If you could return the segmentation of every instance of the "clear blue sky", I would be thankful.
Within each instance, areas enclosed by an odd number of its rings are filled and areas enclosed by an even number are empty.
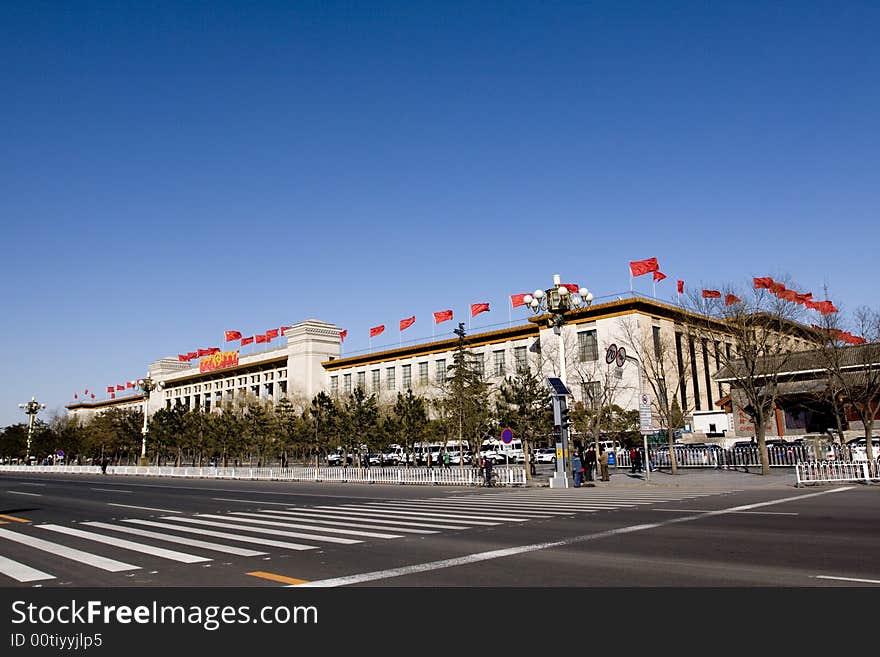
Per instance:
[[[367,349],[369,326],[387,325],[372,347],[398,342],[397,321],[417,315],[405,338],[431,336],[431,312],[451,308],[465,322],[469,303],[490,301],[493,311],[473,319],[473,329],[508,321],[508,295],[549,286],[554,272],[603,296],[629,289],[628,261],[656,256],[669,279],[658,285],[657,296],[671,298],[678,277],[694,287],[749,283],[751,276],[788,277],[821,299],[824,285],[839,308],[880,307],[877,288],[878,200],[880,193],[880,6],[875,2],[498,2],[229,2],[197,3],[4,3],[0,9],[0,218],[2,222],[0,427],[27,419],[16,405],[35,396],[48,405],[46,420],[86,388],[104,398],[106,386],[141,377],[155,359],[220,343],[225,328],[248,334],[314,317],[347,329],[346,353]],[[653,292],[648,276],[636,280],[636,291]]]

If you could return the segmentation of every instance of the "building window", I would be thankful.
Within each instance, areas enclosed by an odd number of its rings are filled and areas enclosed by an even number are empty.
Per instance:
[[[582,395],[584,406],[587,410],[593,410],[598,409],[601,405],[602,386],[600,381],[590,381],[582,384]]]
[[[682,333],[675,333],[675,340],[680,393],[681,400],[680,407],[684,409],[688,408],[688,404],[685,367],[683,358],[682,337]]]
[[[422,362],[417,365],[419,365],[419,384],[423,386],[428,386],[428,362]]]
[[[446,363],[445,359],[440,359],[436,361],[436,371],[435,379],[437,383],[441,385],[446,383]]]
[[[380,387],[380,369],[373,369],[371,375],[372,373],[372,391],[379,391]]]
[[[501,377],[505,375],[505,352],[502,350],[498,351],[494,351],[493,356],[494,376]]]
[[[394,390],[396,385],[395,380],[395,367],[387,367],[386,370],[386,388],[389,390]]]
[[[411,389],[412,385],[412,378],[411,365],[407,364],[402,366],[402,383],[403,389]]]
[[[694,405],[694,410],[701,411],[701,399],[699,382],[698,377],[698,369],[695,350],[695,340],[692,338],[689,339],[689,351],[691,363],[691,372],[693,379]]]
[[[653,343],[655,359],[661,359],[661,335],[659,326],[653,326],[652,329],[653,339]]]
[[[357,372],[357,387],[364,391],[366,390],[366,385],[365,381],[366,373],[365,371]]]
[[[338,375],[330,377],[330,391],[332,395],[337,395],[338,393],[339,382],[338,381]]]
[[[475,353],[473,358],[474,368],[475,372],[482,378],[486,377],[485,376],[485,372],[484,353]]]
[[[352,376],[349,372],[344,375],[344,394],[351,394],[352,390]]]
[[[578,333],[578,356],[580,362],[594,361],[598,360],[598,351],[597,334],[595,329],[591,330],[585,331]]]
[[[527,347],[521,346],[514,349],[515,364],[517,372],[522,372],[528,370],[527,357]]]

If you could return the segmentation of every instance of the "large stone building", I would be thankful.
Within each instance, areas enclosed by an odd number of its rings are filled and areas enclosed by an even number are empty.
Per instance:
[[[476,355],[488,383],[497,384],[523,367],[545,376],[558,375],[563,361],[566,381],[576,401],[589,407],[597,398],[597,391],[613,388],[613,395],[602,397],[626,409],[638,409],[641,389],[638,363],[633,356],[662,343],[669,345],[668,382],[693,413],[720,413],[718,404],[728,393],[714,378],[720,364],[718,349],[731,349],[728,343],[701,341],[685,329],[695,316],[680,307],[635,295],[569,312],[558,336],[548,325],[547,317],[536,317],[522,324],[466,336],[468,348]],[[149,365],[149,376],[161,386],[149,396],[149,413],[180,404],[189,409],[217,410],[226,402],[248,394],[260,399],[277,401],[283,397],[308,402],[322,390],[333,396],[345,396],[357,386],[387,402],[408,389],[430,398],[440,393],[458,340],[448,334],[423,343],[341,357],[340,329],[336,325],[309,319],[284,330],[280,347],[243,356],[235,349],[203,357],[196,366],[175,358],[163,358]],[[70,413],[80,417],[110,408],[136,404],[142,408],[142,396],[92,403],[80,403],[67,406]],[[631,356],[607,363],[606,357],[610,346],[623,347]],[[808,331],[791,333],[798,348],[809,348]]]

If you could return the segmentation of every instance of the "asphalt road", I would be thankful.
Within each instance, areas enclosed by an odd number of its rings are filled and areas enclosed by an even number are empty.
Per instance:
[[[290,585],[384,587],[804,587],[880,586],[880,487],[860,484],[811,488],[744,486],[741,480],[722,476],[690,482],[685,477],[670,485],[625,485],[572,489],[487,489],[343,484],[164,479],[123,476],[1,474],[0,481],[0,587],[246,586],[275,587]]]

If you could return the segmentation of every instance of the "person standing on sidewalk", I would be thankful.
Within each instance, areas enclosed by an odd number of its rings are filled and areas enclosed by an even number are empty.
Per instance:
[[[575,452],[571,460],[571,464],[573,477],[574,487],[581,487],[582,476],[584,469],[582,465],[582,461],[578,454]]]
[[[610,477],[608,465],[608,455],[605,449],[604,445],[600,445],[599,448],[598,460],[601,479],[603,481],[610,481]]]
[[[595,449],[591,443],[585,452],[584,463],[585,472],[586,478],[585,476],[586,481],[593,481],[595,477],[596,457]]]

